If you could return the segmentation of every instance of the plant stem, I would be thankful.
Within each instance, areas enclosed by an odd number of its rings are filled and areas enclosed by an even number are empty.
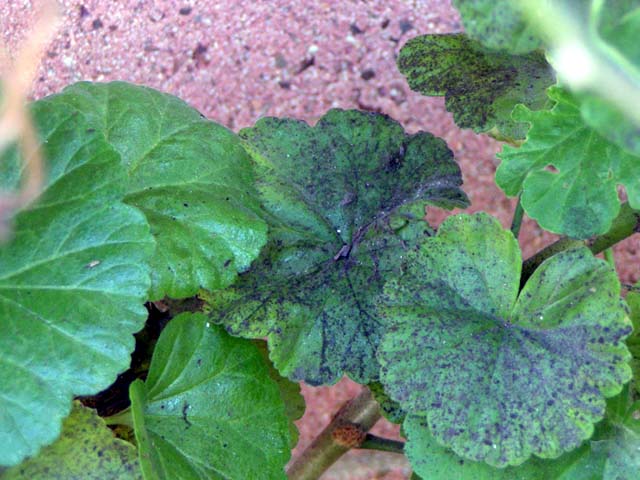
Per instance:
[[[133,419],[132,414],[130,408],[126,409],[114,415],[104,418],[105,423],[108,425],[125,425],[133,428]]]
[[[401,441],[398,441],[381,437],[371,434],[367,434],[364,442],[360,445],[359,449],[366,449],[390,452],[395,453],[404,454],[404,449],[405,443]]]
[[[330,423],[301,454],[291,461],[286,470],[287,478],[293,480],[315,480],[350,449],[361,445],[366,437],[366,432],[371,429],[381,416],[379,405],[373,397],[369,389],[365,387],[360,393],[341,408]],[[342,432],[353,432],[354,428],[361,436],[357,441],[349,442],[354,439],[349,435],[342,436]]]
[[[615,269],[616,266],[615,261],[614,253],[612,248],[607,248],[609,249],[604,250],[604,259]]]
[[[517,239],[519,235],[520,230],[524,212],[524,210],[521,204],[521,199],[522,198],[518,197],[518,201],[515,209],[511,226],[511,230],[515,238]]]
[[[528,279],[542,262],[555,254],[567,249],[585,245],[595,254],[599,253],[606,250],[622,240],[636,233],[640,232],[640,211],[633,210],[626,201],[622,205],[619,214],[613,221],[611,228],[604,234],[593,238],[586,241],[576,240],[564,237],[542,249],[523,263],[521,281],[521,287],[525,284]]]
[[[633,234],[640,232],[640,211],[632,209],[626,201],[621,206],[618,216],[615,218],[609,231],[602,235],[594,238],[586,243],[595,255],[611,247],[615,244]]]

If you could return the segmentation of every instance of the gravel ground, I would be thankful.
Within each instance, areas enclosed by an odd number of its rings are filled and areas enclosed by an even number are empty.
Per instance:
[[[446,140],[462,167],[466,190],[472,201],[471,211],[483,210],[497,216],[506,227],[510,221],[514,204],[493,183],[499,144],[491,139],[458,129],[444,109],[442,98],[424,98],[412,92],[394,65],[398,49],[409,39],[419,34],[460,31],[460,19],[448,1],[422,0],[317,1],[269,0],[206,1],[136,0],[61,0],[64,14],[63,26],[43,57],[33,88],[34,99],[60,91],[65,85],[81,80],[103,81],[124,80],[153,87],[180,96],[208,117],[235,130],[252,125],[259,117],[267,115],[296,117],[312,123],[331,107],[354,108],[383,112],[400,121],[408,131],[428,130]],[[300,424],[302,447],[327,423],[339,405],[357,392],[358,387],[347,379],[330,388],[303,388],[309,407]],[[397,455],[385,454],[376,457],[350,454],[323,477],[327,479],[407,478],[408,468]],[[0,12],[0,33],[9,52],[14,52],[33,22],[34,1],[8,0]],[[636,237],[616,247],[616,258],[624,282],[637,282],[640,244]],[[526,258],[555,237],[538,229],[535,222],[525,219],[520,240]],[[397,435],[397,427],[382,422],[375,428],[378,434]],[[437,225],[446,214],[433,210],[427,217]]]

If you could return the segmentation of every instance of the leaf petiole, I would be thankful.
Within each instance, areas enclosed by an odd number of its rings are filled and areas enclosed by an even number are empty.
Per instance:
[[[367,434],[364,441],[358,448],[363,449],[375,450],[396,453],[400,454],[404,454],[404,449],[405,443],[403,442],[381,437],[371,434]]]
[[[513,234],[516,239],[518,238],[523,218],[524,210],[521,203],[521,197],[518,197],[518,199],[514,213],[512,222],[511,226],[511,230]]]

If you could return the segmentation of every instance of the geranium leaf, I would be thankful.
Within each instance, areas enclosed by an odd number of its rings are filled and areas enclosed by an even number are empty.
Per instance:
[[[628,401],[628,390],[626,386],[621,394],[607,402],[607,417],[597,425],[594,436],[577,449],[562,455],[556,459],[541,459],[533,457],[518,467],[495,468],[483,463],[462,459],[449,449],[437,443],[430,433],[425,419],[417,416],[412,417],[404,424],[404,431],[408,438],[405,451],[415,471],[431,480],[535,480],[543,479],[564,480],[635,480],[640,469],[640,419],[636,418],[640,413],[640,403],[631,406]]]
[[[453,4],[460,13],[465,30],[469,37],[492,49],[505,51],[514,54],[522,54],[527,53],[540,47],[541,43],[535,31],[524,18],[518,6],[518,2],[507,0],[453,0]]]
[[[231,337],[201,314],[183,313],[171,320],[159,338],[152,360],[146,384],[139,380],[133,383],[130,391],[135,432],[144,476],[148,479],[202,479],[225,478],[242,480],[252,478],[285,478],[284,467],[290,455],[289,422],[278,386],[271,378],[263,358],[251,342]]]
[[[230,284],[239,272],[246,270],[266,241],[266,224],[253,213],[259,208],[252,185],[253,179],[249,160],[236,135],[225,128],[205,118],[178,98],[147,88],[119,82],[106,84],[77,83],[51,99],[57,103],[71,105],[85,117],[93,128],[103,132],[110,144],[120,153],[129,173],[129,185],[126,201],[142,210],[146,215],[158,245],[152,264],[152,285],[150,297],[156,300],[166,295],[177,298],[193,295],[201,288],[210,289],[222,288]]]
[[[513,235],[486,214],[453,216],[441,225],[437,236],[425,239],[419,251],[411,254],[404,275],[386,284],[380,308],[389,325],[380,347],[381,379],[387,391],[409,413],[405,423],[426,422],[437,441],[465,458],[500,467],[521,464],[533,454],[543,458],[552,458],[576,448],[593,433],[593,424],[604,416],[605,398],[617,394],[631,375],[624,338],[631,332],[631,324],[620,296],[620,286],[615,272],[607,263],[595,258],[586,247],[561,252],[545,261],[533,274],[519,294],[521,255]]]
[[[522,192],[521,201],[526,213],[537,221],[543,229],[577,238],[585,238],[606,232],[620,209],[617,185],[623,185],[626,190],[630,206],[635,209],[640,208],[640,157],[633,155],[611,143],[583,122],[578,101],[563,89],[553,87],[548,91],[549,97],[557,103],[552,110],[534,112],[520,106],[515,109],[513,115],[516,120],[530,122],[531,126],[525,143],[519,148],[506,145],[498,156],[502,162],[496,174],[496,181],[507,195],[515,196]]]
[[[423,220],[425,202],[448,207],[467,205],[466,197],[459,187],[461,180],[460,171],[445,143],[425,132],[407,136],[400,125],[386,116],[355,111],[332,110],[312,128],[303,122],[287,119],[266,118],[240,133],[256,163],[258,186],[264,207],[270,217],[270,242],[249,271],[232,288],[207,296],[212,320],[223,322],[231,333],[253,338],[268,336],[272,361],[283,375],[315,385],[336,382],[346,372],[357,381],[368,382],[378,376],[378,367],[374,357],[382,327],[374,312],[373,300],[380,291],[386,276],[399,272],[406,252],[429,228]],[[418,213],[410,209],[415,203]]]
[[[4,474],[0,474],[0,480],[67,480],[71,479],[98,480],[137,480],[142,478],[136,448],[131,444],[114,437],[113,433],[95,411],[84,407],[78,402],[74,402],[70,417],[64,419],[61,436],[53,444],[42,449],[39,454],[8,470]]]
[[[584,446],[563,455],[559,459],[551,460],[532,458],[517,467],[496,468],[482,462],[465,459],[457,455],[449,448],[442,446],[433,436],[429,430],[426,418],[414,415],[409,417],[403,427],[404,432],[408,439],[404,450],[414,471],[426,479],[433,480],[533,480],[547,479],[560,480],[570,480],[562,475],[569,467],[589,454],[589,446]],[[591,478],[586,476],[578,478],[582,480]]]
[[[487,132],[500,139],[515,140],[524,138],[527,130],[527,124],[515,122],[511,117],[513,107],[521,103],[534,110],[544,108],[549,102],[546,95],[546,88],[555,82],[553,72],[541,52],[518,56],[489,50],[463,34],[447,34],[443,35],[424,35],[411,40],[401,49],[397,66],[406,77],[411,88],[425,95],[434,96],[445,96],[445,107],[453,114],[455,123],[462,128],[470,128],[477,132]]]
[[[289,420],[291,444],[292,449],[298,444],[299,433],[294,421],[298,420],[303,416],[306,407],[305,400],[301,393],[300,384],[289,380],[281,376],[269,358],[268,346],[266,341],[260,340],[255,340],[254,343],[262,356],[264,361],[268,368],[270,378],[276,383],[279,389],[282,400],[285,406],[285,412]]]
[[[72,396],[94,394],[110,385],[119,373],[128,367],[134,344],[133,333],[141,328],[146,318],[145,301],[149,285],[148,261],[154,248],[148,225],[140,212],[120,202],[126,187],[126,176],[117,153],[83,119],[68,108],[45,99],[37,102],[32,110],[43,142],[48,180],[42,195],[36,203],[16,216],[13,239],[0,247],[0,382],[0,465],[14,465],[57,438],[60,433],[62,419],[70,412]],[[0,160],[5,180],[19,181],[20,173],[16,150],[10,150]]]

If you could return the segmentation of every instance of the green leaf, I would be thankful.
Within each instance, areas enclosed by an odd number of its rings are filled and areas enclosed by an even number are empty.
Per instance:
[[[384,417],[392,423],[401,424],[404,420],[406,416],[406,412],[402,408],[399,403],[393,400],[386,392],[383,385],[379,382],[374,382],[367,385],[371,391],[376,401],[379,403],[380,409]]]
[[[619,110],[609,102],[594,95],[588,94],[580,95],[580,112],[586,125],[597,132],[611,142],[635,156],[640,156],[640,129]]]
[[[555,480],[566,479],[561,474],[582,458],[588,456],[589,446],[583,446],[554,460],[544,460],[533,457],[517,467],[496,468],[484,463],[461,458],[450,449],[445,447],[438,443],[429,430],[426,418],[414,415],[409,417],[404,425],[404,431],[408,439],[405,448],[405,452],[415,472],[428,480],[532,480],[551,479]],[[580,480],[590,479],[592,477],[586,476]]]
[[[104,133],[108,141],[120,154],[129,174],[129,185],[126,202],[142,210],[150,224],[158,246],[152,265],[152,285],[150,297],[156,300],[166,295],[176,298],[192,296],[201,288],[210,289],[223,288],[233,282],[239,272],[246,270],[266,241],[266,226],[254,212],[260,208],[252,185],[253,178],[249,159],[235,134],[223,127],[205,118],[178,98],[147,88],[119,82],[106,84],[77,83],[51,99],[57,103],[70,105],[84,116],[93,128]]]
[[[521,202],[527,214],[536,220],[543,229],[581,239],[606,232],[620,209],[617,187],[620,183],[625,187],[631,208],[640,209],[640,157],[632,155],[612,144],[583,122],[578,102],[566,91],[553,87],[548,92],[550,98],[557,102],[552,110],[534,112],[522,107],[516,107],[513,114],[515,120],[531,122],[531,126],[525,143],[519,149],[506,145],[498,156],[502,162],[496,174],[496,181],[507,195],[515,196],[522,192]]]
[[[458,188],[461,183],[460,171],[445,143],[428,133],[406,135],[399,124],[386,116],[355,111],[332,110],[312,128],[303,122],[287,119],[266,118],[240,133],[256,163],[258,186],[264,207],[270,216],[270,241],[260,257],[232,288],[206,297],[213,321],[222,322],[232,334],[255,338],[268,337],[272,360],[282,375],[314,385],[336,382],[346,371],[355,381],[367,382],[378,377],[378,365],[374,358],[382,327],[374,312],[373,300],[380,291],[385,277],[400,272],[404,256],[418,238],[431,231],[423,220],[425,202],[447,207],[467,205],[466,195]],[[418,214],[410,207],[415,202]]]
[[[281,397],[285,407],[285,412],[289,420],[291,443],[291,448],[293,448],[298,444],[299,433],[294,421],[298,420],[303,416],[306,407],[305,400],[301,393],[300,383],[292,382],[286,378],[281,376],[269,358],[268,346],[266,341],[260,340],[255,340],[254,342],[264,361],[268,368],[270,378],[278,385]]]
[[[409,438],[405,447],[405,451],[415,471],[431,480],[534,480],[544,479],[563,480],[635,480],[640,469],[640,403],[629,405],[627,387],[621,394],[607,402],[607,417],[597,425],[594,437],[575,450],[564,454],[556,459],[539,459],[534,457],[517,467],[495,468],[483,463],[466,460],[456,455],[450,450],[437,443],[429,431],[424,418],[411,417],[405,425],[405,433]]]
[[[462,128],[470,128],[477,132],[488,132],[500,139],[515,140],[525,138],[527,125],[513,121],[511,114],[514,106],[521,103],[534,110],[547,107],[546,88],[555,82],[553,72],[541,52],[536,52],[520,56],[488,50],[479,43],[461,34],[420,36],[409,41],[401,50],[398,59],[398,67],[406,77],[411,88],[425,95],[434,96],[445,96],[445,105],[448,111],[452,112],[457,125]]]
[[[552,458],[577,447],[593,433],[593,424],[604,416],[605,398],[615,395],[630,378],[629,354],[623,340],[631,331],[631,325],[619,293],[620,287],[615,271],[610,265],[596,258],[584,247],[562,252],[545,261],[533,274],[519,294],[521,255],[514,236],[486,214],[452,216],[441,225],[436,237],[426,239],[419,250],[410,255],[405,273],[385,286],[380,309],[390,325],[380,346],[381,378],[387,392],[409,413],[405,425],[409,431],[416,432],[415,422],[426,420],[436,440],[462,457],[500,467],[521,464],[533,454],[543,458]]]
[[[639,288],[638,292],[633,291],[628,293],[626,300],[630,308],[630,315],[634,330],[632,335],[627,340],[627,345],[632,355],[631,366],[633,373],[633,379],[632,383],[637,395],[637,398],[640,398],[640,292],[640,282],[638,282],[635,288]]]
[[[459,10],[465,30],[468,36],[491,49],[502,50],[512,54],[522,54],[527,53],[540,47],[541,43],[534,28],[527,23],[520,10],[517,2],[506,0],[453,0],[453,5]]]
[[[637,40],[637,34],[640,29],[640,7],[636,0],[618,0],[607,2],[595,2],[591,8],[592,22],[598,31],[590,33],[595,36],[594,43],[601,45],[601,49],[608,54],[609,61],[619,66],[619,70],[629,75],[635,76],[636,84],[640,83],[640,44]],[[636,125],[614,106],[593,94],[583,94],[581,98],[581,113],[585,123],[612,142],[631,153],[640,156],[640,127]]]
[[[53,444],[41,450],[37,456],[29,459],[0,475],[1,480],[65,480],[74,479],[95,480],[136,480],[142,478],[135,446],[115,437],[95,411],[84,407],[78,402],[74,402],[70,417],[64,419],[61,436]]]
[[[640,67],[640,44],[637,40],[637,32],[640,27],[640,6],[636,0],[613,0],[611,1],[592,1],[590,12],[593,17],[592,21],[597,31],[592,33],[596,34],[609,46],[613,48],[625,59],[637,68]]]
[[[72,396],[94,394],[110,385],[119,373],[128,367],[134,344],[133,333],[141,328],[146,318],[145,301],[149,285],[148,261],[154,247],[148,225],[140,212],[119,202],[124,193],[126,178],[117,153],[109,147],[100,134],[90,131],[85,121],[69,109],[48,100],[41,100],[34,105],[34,115],[43,142],[48,174],[43,194],[36,203],[16,216],[13,241],[0,247],[0,382],[0,465],[13,465],[36,453],[41,446],[52,442],[59,436],[62,420],[70,412]],[[20,177],[16,151],[12,150],[0,159],[4,171],[2,177],[16,181]]]
[[[143,473],[146,479],[214,479],[284,478],[284,467],[290,455],[289,423],[278,386],[270,377],[268,368],[256,347],[249,342],[228,336],[220,327],[211,325],[205,315],[184,313],[171,320],[159,338],[146,383],[139,381],[132,383],[130,392],[134,425]]]

